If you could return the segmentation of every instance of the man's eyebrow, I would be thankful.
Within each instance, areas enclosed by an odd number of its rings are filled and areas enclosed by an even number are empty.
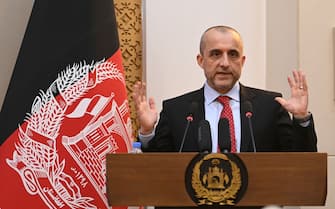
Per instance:
[[[214,49],[210,49],[209,52],[221,52],[221,50],[216,48],[212,48]]]
[[[230,52],[236,52],[240,53],[241,52],[237,49],[231,49],[227,51]]]

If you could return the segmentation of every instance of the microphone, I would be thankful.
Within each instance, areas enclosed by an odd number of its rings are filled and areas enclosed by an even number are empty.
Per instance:
[[[231,148],[231,140],[229,126],[229,122],[227,118],[220,118],[218,125],[218,142],[221,153],[226,153],[230,152]]]
[[[210,126],[209,122],[206,120],[202,120],[199,122],[198,133],[198,139],[199,151],[202,153],[211,153],[212,151],[212,140]]]
[[[184,132],[181,144],[179,150],[179,152],[181,152],[183,148],[185,141],[186,137],[190,124],[193,121],[194,117],[193,119],[194,114],[196,111],[198,107],[198,103],[196,102],[192,102],[190,105],[189,112],[186,118],[187,122]]]
[[[248,117],[248,122],[250,134],[253,147],[253,151],[256,152],[256,146],[254,136],[252,125],[252,121],[251,119],[253,115],[253,111],[252,104],[250,101],[245,101],[245,111],[246,109],[245,115],[247,119]]]

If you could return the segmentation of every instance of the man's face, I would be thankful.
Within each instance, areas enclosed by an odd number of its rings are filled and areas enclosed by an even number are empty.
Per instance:
[[[245,60],[245,56],[243,54],[243,48],[239,35],[234,32],[229,31],[225,32],[214,30],[210,30],[205,34],[203,53],[197,56],[197,61],[200,67],[203,68],[208,84],[214,89],[219,92],[223,94],[228,92],[235,84],[239,79],[241,75],[242,68],[244,64]]]

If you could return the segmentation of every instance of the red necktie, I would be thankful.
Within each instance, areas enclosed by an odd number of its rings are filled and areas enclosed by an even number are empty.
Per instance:
[[[229,104],[230,98],[227,96],[219,96],[217,99],[223,106],[222,112],[221,113],[220,118],[224,118],[228,119],[229,125],[230,134],[231,138],[231,151],[232,153],[236,153],[236,145],[235,132],[233,116],[231,107],[230,106],[230,102]]]

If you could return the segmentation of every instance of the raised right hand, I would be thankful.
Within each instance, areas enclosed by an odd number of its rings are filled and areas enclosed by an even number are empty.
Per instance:
[[[140,133],[144,135],[149,134],[153,131],[158,118],[158,115],[155,103],[153,99],[154,98],[149,98],[148,102],[147,100],[145,91],[146,89],[146,85],[144,82],[138,81],[134,84],[133,89],[133,94],[132,94],[135,105],[136,110],[140,125]]]

